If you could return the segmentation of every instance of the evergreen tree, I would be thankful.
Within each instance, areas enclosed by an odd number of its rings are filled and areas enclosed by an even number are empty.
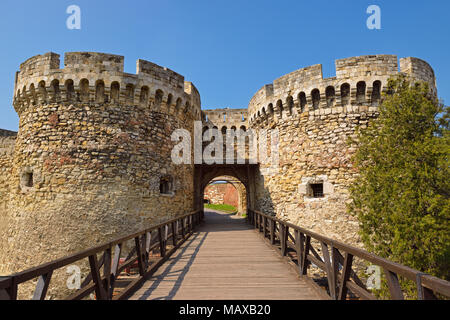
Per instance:
[[[356,215],[359,221],[362,240],[368,250],[382,257],[450,281],[450,183],[449,164],[450,146],[449,123],[449,108],[438,102],[430,93],[428,84],[423,82],[413,82],[404,75],[389,80],[383,102],[379,109],[379,117],[365,129],[358,130],[356,142],[358,149],[354,158],[359,175],[351,189],[352,202],[349,206],[350,213]]]

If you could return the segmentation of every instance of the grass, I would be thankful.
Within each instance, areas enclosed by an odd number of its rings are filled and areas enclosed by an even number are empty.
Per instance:
[[[228,213],[234,213],[238,210],[233,206],[225,204],[205,204],[205,209],[211,209],[221,211]]]

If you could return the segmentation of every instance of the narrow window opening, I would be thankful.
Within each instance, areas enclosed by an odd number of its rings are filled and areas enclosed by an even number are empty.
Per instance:
[[[322,198],[324,197],[323,188],[323,183],[317,183],[315,184],[310,184],[311,192],[311,196],[314,198]]]
[[[314,89],[311,93],[312,98],[312,102],[313,110],[315,110],[319,109],[320,101],[320,91],[318,89]]]
[[[164,177],[160,179],[160,194],[164,194],[168,195],[172,194],[172,182],[170,177]]]
[[[346,83],[341,86],[341,97],[342,105],[345,106],[349,104],[350,100],[350,85],[347,83]]]
[[[27,187],[31,187],[29,188],[33,187],[34,183],[33,177],[33,173],[31,172],[27,172],[25,175],[25,186]]]

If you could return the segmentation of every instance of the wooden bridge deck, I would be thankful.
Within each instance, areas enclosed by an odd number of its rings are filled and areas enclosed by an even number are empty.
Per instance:
[[[323,298],[310,282],[298,276],[287,264],[275,250],[265,243],[252,227],[245,223],[244,219],[209,210],[205,212],[205,222],[156,273],[137,290],[129,299],[134,300],[284,300],[315,300]]]

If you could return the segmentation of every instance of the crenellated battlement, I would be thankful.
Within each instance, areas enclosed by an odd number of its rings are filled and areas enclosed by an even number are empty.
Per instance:
[[[235,109],[223,108],[225,109],[220,109],[202,110],[202,120],[205,127],[212,128],[216,128],[224,132],[228,129],[235,129],[233,130],[242,129],[245,131],[248,129],[248,109]]]
[[[364,111],[371,111],[375,112],[382,98],[382,94],[389,78],[397,74],[405,74],[415,79],[428,82],[433,94],[437,95],[435,74],[433,70],[429,64],[422,60],[410,57],[400,59],[400,70],[397,55],[369,55],[336,60],[336,77],[323,78],[322,65],[315,65],[300,69],[276,79],[272,84],[264,85],[252,98],[249,105],[250,123],[265,121],[274,114],[278,119],[302,114],[313,116],[319,116],[338,113],[350,113]]]
[[[22,63],[16,77],[14,100],[14,106],[19,115],[28,107],[39,104],[64,103],[70,104],[79,102],[95,104],[114,103],[149,107],[156,111],[185,115],[189,113],[193,119],[201,119],[201,102],[199,93],[192,83],[184,81],[184,77],[169,69],[144,60],[138,60],[136,74],[124,73],[124,56],[101,53],[83,52],[65,53],[64,62],[64,68],[60,70],[60,55],[53,53],[49,53],[33,57]]]

